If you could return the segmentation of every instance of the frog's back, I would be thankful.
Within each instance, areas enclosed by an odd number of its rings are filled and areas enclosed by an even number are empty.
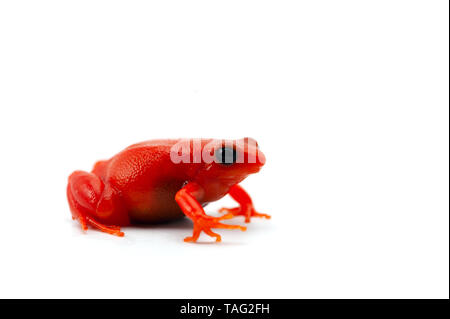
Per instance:
[[[124,149],[124,151],[131,150],[131,149],[144,148],[150,147],[154,148],[155,147],[159,147],[163,149],[172,147],[175,144],[181,140],[179,139],[156,139],[154,140],[150,140],[141,142],[134,144],[131,145]]]
[[[174,200],[177,191],[182,188],[188,177],[184,165],[174,164],[170,158],[170,149],[179,140],[152,140],[131,145],[107,161],[105,180],[115,188],[120,191],[122,198],[129,212],[130,218],[134,221],[148,222],[168,220],[184,216]]]

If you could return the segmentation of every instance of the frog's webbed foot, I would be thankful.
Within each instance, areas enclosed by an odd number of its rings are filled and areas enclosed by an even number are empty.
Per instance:
[[[231,215],[227,215],[220,217],[213,217],[206,215],[202,207],[195,197],[201,197],[202,189],[200,186],[194,183],[189,183],[176,194],[175,199],[186,216],[192,219],[194,223],[193,235],[184,239],[185,242],[196,242],[198,239],[202,231],[208,235],[215,238],[217,243],[221,241],[221,236],[211,230],[212,228],[233,229],[239,229],[244,232],[247,228],[239,225],[230,225],[221,223],[221,220],[228,219],[232,217]]]
[[[235,229],[240,229],[241,231],[245,231],[246,227],[238,225],[230,225],[219,222],[224,219],[228,219],[228,216],[217,217],[213,217],[205,215],[198,217],[192,219],[194,223],[193,236],[184,238],[184,242],[196,242],[200,235],[201,231],[205,232],[208,235],[216,238],[216,242],[221,242],[221,236],[210,229],[212,228]]]
[[[222,213],[224,212],[228,213],[224,215],[221,217],[231,218],[235,216],[244,216],[245,218],[245,222],[248,223],[250,222],[252,217],[256,217],[270,219],[271,217],[270,215],[257,212],[254,208],[252,204],[251,206],[242,206],[231,208],[227,208],[223,207],[218,211]]]
[[[101,223],[92,217],[92,215],[98,214],[98,202],[104,188],[103,182],[96,175],[86,172],[76,171],[69,177],[69,181],[67,189],[67,195],[72,216],[72,219],[77,219],[80,223],[82,230],[87,231],[89,225],[102,231],[107,233],[121,237],[125,235],[120,230],[120,226],[106,225]]]
[[[253,203],[250,197],[242,187],[238,185],[234,185],[229,190],[228,194],[239,203],[240,207],[228,208],[221,208],[218,212],[227,212],[227,214],[221,217],[229,216],[227,218],[231,215],[231,217],[236,216],[245,216],[245,222],[248,223],[250,222],[252,217],[260,217],[268,219],[272,217],[269,215],[260,213],[255,210]]]

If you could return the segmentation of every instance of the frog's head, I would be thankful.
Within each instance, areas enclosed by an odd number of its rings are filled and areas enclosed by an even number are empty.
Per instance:
[[[265,156],[259,148],[258,143],[253,138],[245,138],[238,140],[202,140],[202,169],[197,174],[197,180],[203,184],[214,184],[218,187],[222,187],[226,188],[240,182],[249,175],[258,172],[265,163]]]

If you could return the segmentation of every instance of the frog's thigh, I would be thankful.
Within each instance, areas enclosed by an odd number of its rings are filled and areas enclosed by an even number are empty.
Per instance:
[[[72,199],[79,205],[90,212],[94,212],[103,191],[104,185],[100,178],[94,174],[82,171],[76,171],[69,176],[68,193],[70,193]]]

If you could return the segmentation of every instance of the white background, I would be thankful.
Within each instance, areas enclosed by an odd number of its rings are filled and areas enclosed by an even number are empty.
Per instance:
[[[449,298],[449,100],[448,1],[88,1],[1,1],[0,6],[0,128],[1,137],[0,178],[0,297],[50,297],[245,298]],[[192,137],[239,138],[246,136],[256,137],[268,160],[264,169],[243,182],[259,211],[273,215],[272,220],[254,220],[247,232],[220,230],[224,242],[216,244],[203,234],[200,244],[185,244],[182,239],[191,234],[192,223],[188,220],[161,226],[126,228],[124,239],[91,230],[83,235],[78,224],[71,220],[65,194],[68,174],[77,169],[90,170],[96,160],[108,158],[132,143],[155,138]],[[207,208],[209,214],[233,202],[228,198]]]

